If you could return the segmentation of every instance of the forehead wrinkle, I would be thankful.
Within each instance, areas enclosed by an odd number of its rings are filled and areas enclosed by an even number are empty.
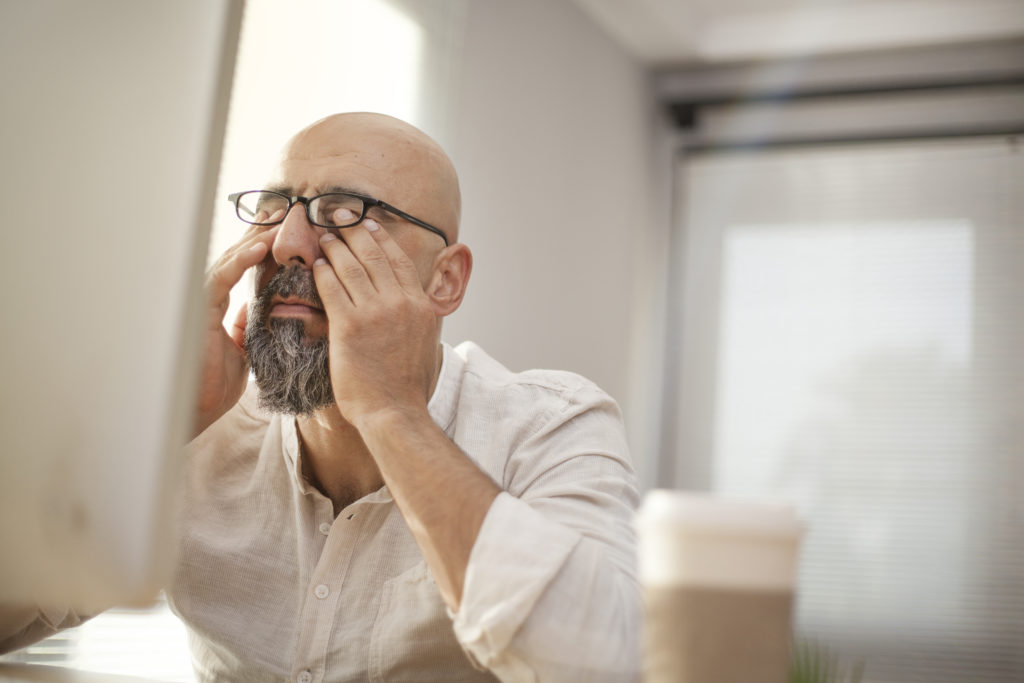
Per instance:
[[[283,159],[279,165],[274,182],[267,189],[280,188],[290,194],[296,193],[300,190],[310,196],[332,191],[345,192],[370,196],[380,189],[372,180],[375,172],[364,172],[365,166],[361,165],[340,167],[325,160],[307,161],[292,159]]]
[[[398,156],[389,160],[386,154],[379,155],[393,163],[375,167],[352,158],[358,155],[343,154],[307,160],[290,159],[283,162],[279,174],[279,179],[266,187],[289,196],[300,195],[310,197],[332,191],[345,192],[366,196],[386,202],[421,219],[444,228],[451,238],[451,220],[438,220],[444,218],[448,208],[438,201],[444,194],[437,186],[435,178],[436,170],[430,172],[424,164]],[[337,163],[341,159],[354,163]]]
[[[307,127],[291,139],[285,147],[281,166],[285,180],[302,181],[301,188],[345,184],[359,191],[392,204],[444,229],[452,242],[458,241],[461,200],[456,172],[448,157],[436,142],[417,128],[388,116],[358,113],[330,116]],[[336,163],[344,168],[332,168]]]

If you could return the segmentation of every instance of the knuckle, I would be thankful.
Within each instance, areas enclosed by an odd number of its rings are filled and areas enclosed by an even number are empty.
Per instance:
[[[338,268],[339,276],[344,280],[352,280],[361,277],[365,275],[363,268],[359,264],[350,262],[342,265]]]
[[[363,257],[363,261],[368,265],[375,267],[381,267],[387,264],[388,260],[385,254],[379,251],[371,251]]]
[[[212,275],[215,272],[224,268],[227,263],[236,255],[230,250],[220,256],[207,271],[208,276]]]
[[[408,311],[408,302],[405,296],[400,292],[391,292],[384,295],[384,300],[385,308],[396,313],[403,314]]]
[[[208,274],[207,279],[207,283],[214,286],[226,284],[228,279],[223,265],[212,268]]]

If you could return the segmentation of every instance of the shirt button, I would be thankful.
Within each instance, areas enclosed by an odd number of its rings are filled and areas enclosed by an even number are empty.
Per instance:
[[[317,598],[321,599],[325,599],[329,594],[329,589],[327,585],[321,584],[316,586],[314,590],[314,594]]]
[[[331,529],[331,524],[327,522],[324,522],[319,525],[319,530],[323,535],[327,536]]]
[[[300,673],[297,677],[297,683],[311,683],[313,679],[311,672],[307,670]]]

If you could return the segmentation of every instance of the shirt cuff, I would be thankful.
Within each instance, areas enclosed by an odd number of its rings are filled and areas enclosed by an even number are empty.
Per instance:
[[[520,499],[502,491],[491,505],[472,550],[466,572],[460,609],[453,617],[454,631],[463,648],[472,659],[487,669],[524,667],[526,663],[505,657],[505,651],[522,624],[530,615],[535,605],[581,539],[579,533],[549,520]]]

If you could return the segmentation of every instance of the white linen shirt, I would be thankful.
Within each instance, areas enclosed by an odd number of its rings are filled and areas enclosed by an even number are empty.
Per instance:
[[[448,611],[420,552],[386,487],[353,502],[335,517],[331,501],[303,479],[295,419],[260,411],[253,385],[238,404],[189,445],[179,562],[167,595],[173,610],[186,622],[197,678],[201,682],[440,681],[622,681],[639,679],[640,595],[635,576],[635,537],[632,520],[638,497],[618,407],[604,392],[576,374],[548,371],[509,372],[471,342],[453,348],[445,344],[440,378],[427,407],[432,418],[502,489],[489,510],[470,555],[459,613]],[[10,645],[26,644],[54,628],[78,624],[78,616],[40,611],[37,617],[10,615],[11,627],[28,623]]]

